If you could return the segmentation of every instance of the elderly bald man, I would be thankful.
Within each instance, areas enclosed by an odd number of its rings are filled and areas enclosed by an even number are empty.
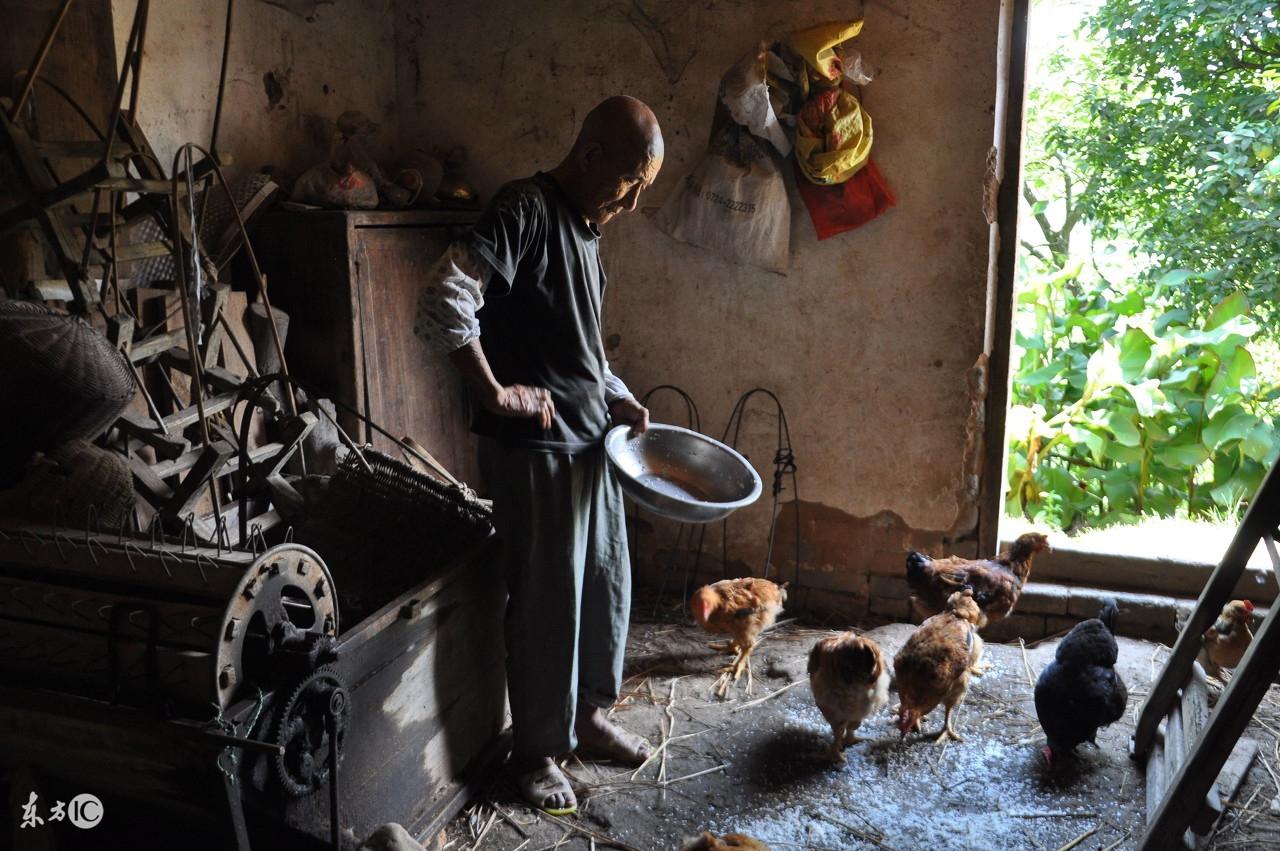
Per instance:
[[[601,336],[601,308],[606,280],[600,256],[601,225],[634,208],[662,166],[663,140],[653,111],[635,98],[617,96],[600,103],[586,117],[571,151],[554,169],[503,185],[467,238],[453,244],[428,278],[419,300],[414,332],[439,351],[447,351],[476,400],[473,429],[480,437],[480,466],[492,497],[509,597],[506,621],[507,673],[514,734],[512,765],[520,793],[534,806],[559,815],[576,810],[575,794],[554,758],[574,751],[638,766],[652,753],[649,743],[607,720],[620,688],[630,603],[630,574],[622,495],[603,454],[602,439],[612,422],[644,431],[649,415],[608,367]]]

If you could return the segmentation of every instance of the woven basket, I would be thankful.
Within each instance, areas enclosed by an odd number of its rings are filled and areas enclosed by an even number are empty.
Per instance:
[[[371,469],[366,469],[354,452],[348,453],[318,502],[310,507],[297,530],[297,539],[318,551],[332,572],[339,597],[343,622],[350,627],[396,596],[425,581],[457,555],[491,534],[491,511],[456,489],[375,450],[363,449],[363,457]]]
[[[34,460],[17,486],[0,493],[0,515],[76,530],[118,530],[125,527],[136,498],[128,462],[119,454],[77,439],[63,444]]]
[[[94,439],[120,415],[135,394],[135,384],[127,362],[105,337],[81,319],[53,311],[43,305],[21,301],[0,301],[0,399],[4,400],[5,416],[0,419],[0,484],[12,483],[34,451],[47,450],[73,439]]]

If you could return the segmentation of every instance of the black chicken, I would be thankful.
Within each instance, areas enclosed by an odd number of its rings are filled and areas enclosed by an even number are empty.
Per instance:
[[[1119,650],[1113,632],[1118,611],[1114,600],[1106,600],[1097,618],[1086,620],[1076,625],[1057,647],[1054,660],[1041,673],[1034,692],[1037,715],[1047,737],[1047,746],[1041,750],[1051,768],[1056,755],[1073,752],[1076,746],[1087,741],[1095,744],[1097,730],[1118,720],[1123,716],[1127,703],[1127,688],[1115,670]]]

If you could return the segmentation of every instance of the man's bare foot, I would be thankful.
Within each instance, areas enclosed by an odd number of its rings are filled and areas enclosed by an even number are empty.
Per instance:
[[[606,713],[598,707],[580,707],[575,726],[575,732],[579,743],[578,754],[587,758],[606,759],[633,766],[642,765],[652,755],[652,748],[645,739],[627,731],[608,720]]]
[[[554,815],[569,815],[577,811],[576,797],[568,780],[550,757],[519,759],[513,757],[511,766],[519,792],[529,805]]]

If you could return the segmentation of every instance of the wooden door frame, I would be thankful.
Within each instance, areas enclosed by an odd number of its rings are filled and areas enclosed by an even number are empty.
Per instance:
[[[999,529],[1003,508],[1007,446],[1005,434],[1012,375],[1010,358],[1013,338],[1014,289],[1018,246],[1017,226],[1022,178],[1023,118],[1030,0],[1001,0],[997,49],[997,80],[993,142],[993,173],[987,179],[998,187],[994,220],[991,224],[984,350],[988,358],[988,386],[984,435],[985,448],[979,496],[978,546],[980,554],[996,553],[999,543]]]

